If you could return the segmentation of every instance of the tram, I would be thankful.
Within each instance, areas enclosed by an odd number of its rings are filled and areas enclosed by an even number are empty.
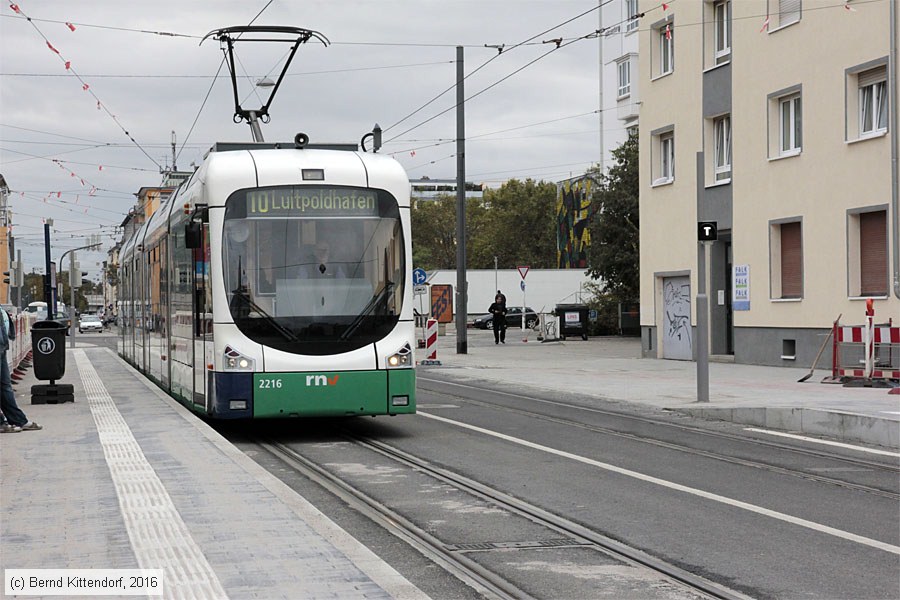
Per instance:
[[[391,157],[344,147],[313,147],[301,133],[294,144],[216,144],[193,174],[153,212],[120,249],[120,325],[119,354],[168,393],[197,413],[220,419],[414,414],[415,410],[414,318],[412,302],[409,180],[403,168]]]

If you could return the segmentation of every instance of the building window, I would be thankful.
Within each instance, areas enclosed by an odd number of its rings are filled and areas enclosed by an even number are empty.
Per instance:
[[[771,295],[772,299],[802,299],[803,291],[802,225],[800,221],[791,221],[772,224],[770,237],[771,275],[770,279]]]
[[[715,178],[717,182],[730,180],[732,171],[731,162],[731,150],[732,146],[731,137],[731,122],[730,115],[726,115],[713,120],[714,130],[715,146],[714,150],[715,164]]]
[[[658,30],[659,50],[659,63],[660,67],[659,76],[673,72],[674,68],[674,34],[671,20]]]
[[[777,23],[773,27],[780,28],[798,22],[801,17],[801,0],[769,0],[776,2],[778,10]]]
[[[721,64],[730,60],[731,50],[731,0],[723,0],[714,3],[713,8],[715,27],[715,64]]]
[[[652,185],[660,185],[671,183],[674,179],[674,165],[675,159],[674,136],[674,129],[670,127],[659,131],[651,133],[653,145],[653,152],[655,156],[652,163]]]
[[[888,113],[886,69],[878,68],[858,74],[859,98],[859,107],[860,135],[862,136],[880,133],[887,131],[887,119]]]
[[[638,28],[639,21],[638,12],[638,0],[625,0],[625,5],[626,17],[628,20],[626,26],[626,33],[634,30]]]
[[[780,127],[780,145],[779,147],[781,155],[791,155],[799,153],[802,147],[802,106],[800,94],[797,94],[779,99]]]
[[[883,209],[876,210],[866,209],[866,211],[849,215],[848,232],[848,250],[850,254],[848,258],[849,295],[855,297],[881,297],[889,295],[888,282],[888,228],[887,211]]]
[[[630,67],[630,61],[628,57],[625,58],[617,63],[618,96],[618,98],[623,98],[629,96],[631,90]]]

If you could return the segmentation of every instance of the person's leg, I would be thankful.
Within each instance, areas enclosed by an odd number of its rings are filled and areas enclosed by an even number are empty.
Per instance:
[[[0,409],[10,424],[21,427],[27,423],[28,419],[24,412],[18,406],[15,398],[15,394],[11,384],[11,377],[8,363],[5,356],[0,356]]]
[[[498,344],[500,339],[500,331],[499,326],[496,320],[492,321],[492,326],[494,334],[495,340],[495,344]]]

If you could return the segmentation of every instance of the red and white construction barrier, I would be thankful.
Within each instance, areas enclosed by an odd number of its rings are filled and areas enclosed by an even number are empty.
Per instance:
[[[426,321],[425,336],[425,350],[426,358],[419,363],[423,365],[440,365],[441,363],[437,358],[438,320],[430,318]]]
[[[832,372],[831,381],[842,382],[846,386],[885,387],[893,388],[891,393],[900,393],[896,391],[900,385],[900,327],[893,326],[892,321],[885,325],[874,325],[874,309],[872,300],[868,300],[866,310],[866,323],[858,326],[842,326],[836,322],[834,326]]]

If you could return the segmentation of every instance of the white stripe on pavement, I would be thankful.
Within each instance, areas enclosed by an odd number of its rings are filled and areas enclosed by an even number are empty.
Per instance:
[[[494,437],[513,443],[593,466],[629,477],[717,502],[749,511],[850,541],[900,555],[900,547],[789,515],[748,503],[672,482],[552,448],[472,425],[418,411],[418,415]]]
[[[760,433],[810,442],[833,446],[874,454],[900,458],[900,453],[874,449],[833,441],[776,431],[754,428],[744,428],[745,431]]]

